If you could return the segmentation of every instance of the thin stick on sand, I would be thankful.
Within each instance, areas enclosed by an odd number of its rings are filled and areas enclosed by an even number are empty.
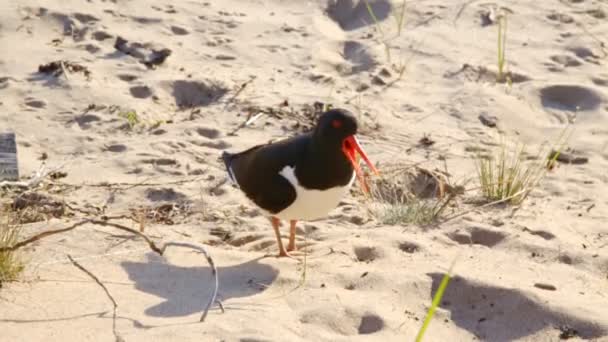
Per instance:
[[[71,255],[67,255],[67,257],[71,262],[74,266],[81,270],[91,278],[102,288],[112,303],[113,307],[113,322],[112,328],[115,339],[116,342],[123,342],[124,340],[116,330],[116,324],[117,312],[118,304],[110,293],[106,286],[91,272],[84,267],[72,258]]]

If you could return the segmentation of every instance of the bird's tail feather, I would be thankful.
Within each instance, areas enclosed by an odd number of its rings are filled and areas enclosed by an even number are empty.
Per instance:
[[[238,183],[232,169],[231,163],[232,165],[232,159],[234,158],[234,154],[224,151],[222,154],[222,158],[224,162],[229,178],[234,185],[238,186]]]

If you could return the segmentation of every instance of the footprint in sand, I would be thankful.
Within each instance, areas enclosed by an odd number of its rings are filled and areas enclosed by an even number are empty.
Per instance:
[[[221,134],[220,130],[214,128],[202,127],[197,127],[196,132],[201,136],[210,139],[214,139],[218,138],[222,135]]]
[[[356,5],[353,0],[333,0],[328,3],[326,10],[327,15],[343,29],[343,30],[350,31],[362,28],[370,25],[374,25],[374,18],[372,18],[367,6],[368,3],[377,20],[382,21],[389,17],[392,7],[388,0],[384,0],[356,1]]]
[[[384,255],[381,249],[377,247],[363,246],[357,246],[353,249],[356,259],[360,262],[364,262],[368,263],[380,258]]]
[[[178,35],[188,35],[189,33],[190,32],[186,29],[178,26],[171,26],[170,28],[173,34]]]
[[[45,101],[32,98],[27,98],[25,104],[26,105],[29,107],[39,109],[44,108],[46,107],[46,103]]]
[[[127,82],[131,82],[139,78],[137,77],[139,76],[127,74],[120,74],[116,76],[121,80]]]
[[[548,15],[547,14],[547,18],[552,21],[554,21],[565,24],[569,24],[574,22],[574,19],[569,15],[561,13],[552,13]]]
[[[154,94],[153,93],[152,89],[147,86],[141,85],[137,86],[134,86],[130,88],[129,89],[131,95],[136,98],[141,99],[145,99],[150,97]]]
[[[92,38],[95,40],[99,41],[103,41],[107,39],[113,38],[113,35],[110,34],[104,31],[96,31],[92,33]]]
[[[185,194],[178,192],[171,188],[149,188],[145,190],[145,195],[147,199],[153,202],[167,201],[168,202],[182,201],[187,199],[187,196]]]
[[[106,151],[116,153],[121,153],[126,151],[127,150],[127,146],[123,144],[114,144],[110,145],[104,146],[103,151]]]
[[[209,80],[201,81],[178,80],[168,83],[176,104],[180,108],[190,108],[203,106],[207,106],[217,101],[228,92],[228,88],[224,85],[216,81]]]
[[[386,326],[384,319],[380,316],[372,312],[361,312],[358,310],[347,308],[341,308],[334,310],[316,309],[305,312],[300,318],[300,322],[304,324],[312,324],[316,327],[342,335],[348,336],[363,335],[367,335],[377,333],[383,330]]]
[[[591,78],[592,81],[595,85],[604,87],[608,87],[608,74],[607,76],[599,77],[595,77]]]
[[[575,112],[596,110],[602,104],[602,97],[595,91],[587,87],[576,85],[552,85],[540,89],[539,93],[542,105],[547,108]]]
[[[550,57],[550,60],[558,64],[563,67],[577,67],[582,65],[582,64],[577,58],[567,55],[555,55]]]
[[[398,244],[398,248],[403,252],[404,252],[408,254],[412,254],[420,251],[421,249],[420,245],[412,242],[406,241],[404,241]]]
[[[460,244],[471,244],[482,245],[488,247],[493,247],[497,245],[503,241],[507,236],[506,234],[500,231],[496,231],[481,227],[473,227],[464,232],[458,230],[447,234],[450,239]]]
[[[378,63],[377,63],[372,55],[367,51],[366,46],[356,41],[348,41],[344,42],[342,54],[343,58],[349,62],[352,66],[349,73],[355,74],[373,69]]]

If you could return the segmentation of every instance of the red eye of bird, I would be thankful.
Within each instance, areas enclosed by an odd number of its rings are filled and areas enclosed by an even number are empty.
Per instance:
[[[332,126],[335,128],[340,128],[342,125],[342,121],[336,119],[332,121]]]

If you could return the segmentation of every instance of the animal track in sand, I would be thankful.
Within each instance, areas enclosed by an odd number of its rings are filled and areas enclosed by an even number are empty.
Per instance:
[[[524,226],[523,231],[528,233],[532,235],[538,236],[546,240],[551,240],[555,238],[556,236],[552,233],[542,230],[533,230],[526,227],[525,228]]]
[[[140,24],[145,24],[143,25],[150,24],[157,24],[162,22],[163,20],[160,18],[142,17],[136,16],[132,16],[131,19],[136,22]]]
[[[573,53],[579,58],[591,63],[598,64],[598,60],[600,57],[590,49],[586,47],[580,46],[574,46],[576,47],[571,47],[567,49],[569,51]]]
[[[386,325],[382,317],[372,312],[367,311],[361,313],[349,308],[341,308],[334,310],[315,309],[305,312],[300,318],[300,322],[304,324],[312,324],[338,334],[346,336],[367,335],[376,333],[384,329]]]
[[[166,166],[177,165],[179,164],[176,159],[162,158],[159,158],[155,159],[146,159],[141,161],[142,163],[147,164],[152,164],[162,166]]]
[[[189,108],[203,106],[207,106],[217,101],[228,92],[228,88],[219,82],[213,81],[198,81],[178,80],[171,83],[172,95],[174,96],[176,105],[180,108]]]
[[[582,65],[582,64],[578,59],[571,56],[565,55],[554,55],[550,57],[551,61],[552,61],[564,67],[577,67]]]
[[[139,76],[127,74],[120,74],[116,76],[121,80],[127,82],[131,82],[139,78],[137,77]]]
[[[153,93],[151,89],[147,86],[139,85],[141,86],[134,86],[129,89],[131,95],[136,98],[143,99],[150,97]]]
[[[125,152],[127,150],[127,146],[123,144],[111,144],[113,145],[109,145],[105,146],[103,150],[106,151],[117,153]]]
[[[233,238],[228,241],[228,244],[235,247],[241,247],[251,243],[259,241],[266,238],[266,236],[261,234],[247,234],[242,236]]]
[[[203,127],[199,127],[195,130],[199,135],[209,139],[215,139],[220,137],[221,135],[221,131],[217,129],[213,128]]]
[[[608,76],[602,78],[596,77],[594,77],[591,79],[594,84],[598,86],[607,87],[608,87]]]
[[[187,199],[187,196],[185,194],[178,192],[171,188],[149,188],[145,190],[145,195],[148,200],[155,202],[165,201],[169,202],[182,201]]]
[[[497,72],[494,71],[482,66],[477,67],[466,63],[458,70],[445,72],[443,76],[446,78],[453,79],[477,82],[483,82],[496,83],[497,77]],[[513,83],[519,83],[529,81],[532,79],[526,75],[513,72],[509,72],[508,75]]]
[[[412,242],[406,241],[404,241],[398,244],[398,248],[402,251],[409,254],[412,254],[421,250],[421,246],[417,244]]]
[[[350,31],[362,28],[374,24],[374,18],[371,17],[365,1],[356,1],[356,5],[353,0],[330,0],[327,5],[326,12],[329,17],[340,26],[343,30]],[[378,21],[383,21],[389,17],[392,7],[388,0],[370,0],[368,2],[374,14]]]
[[[362,246],[358,246],[353,248],[353,250],[357,260],[360,262],[364,262],[368,263],[373,261],[381,257],[382,255],[381,251],[377,248],[376,247]]]
[[[100,47],[94,44],[90,43],[88,43],[83,46],[86,51],[92,54],[94,54],[100,51],[101,49]]]
[[[352,64],[352,69],[351,67],[350,73],[354,74],[373,69],[377,64],[372,55],[371,55],[366,51],[366,47],[362,44],[358,42],[354,41],[346,41],[343,46],[343,50],[342,54],[343,58]]]
[[[178,35],[188,35],[189,33],[190,32],[186,29],[178,26],[171,26],[170,28],[173,34]]]
[[[583,86],[575,85],[552,85],[540,89],[539,94],[542,105],[548,108],[573,112],[590,111],[598,109],[602,102],[602,98],[598,93],[591,89]]]
[[[385,324],[383,320],[380,316],[370,313],[366,313],[362,318],[361,316],[361,321],[358,328],[358,333],[361,335],[366,334],[364,335],[376,333],[384,328]]]
[[[101,119],[99,116],[92,114],[82,114],[84,115],[79,115],[74,118],[74,119],[69,121],[68,124],[74,122],[78,124],[81,129],[85,130],[91,128],[91,123],[101,121]]]
[[[92,34],[92,38],[98,41],[103,41],[107,39],[109,39],[113,37],[114,36],[104,31],[96,31]]]
[[[473,227],[464,232],[456,231],[448,233],[447,236],[454,241],[460,244],[471,244],[482,245],[488,247],[493,247],[497,245],[503,241],[507,236],[505,233],[499,231],[495,231],[480,227]]]
[[[605,19],[606,17],[606,13],[600,8],[595,9],[587,10],[585,13],[597,19]]]
[[[26,106],[39,109],[47,107],[46,106],[46,102],[42,100],[32,99],[34,98],[27,98],[25,104]]]
[[[574,22],[574,20],[570,15],[561,13],[552,13],[548,15],[547,14],[547,18],[552,21],[556,21],[561,22],[559,23],[569,24]]]
[[[198,146],[205,147],[222,150],[225,149],[232,147],[233,146],[229,143],[223,140],[212,141],[208,141],[192,140],[191,143]]]

